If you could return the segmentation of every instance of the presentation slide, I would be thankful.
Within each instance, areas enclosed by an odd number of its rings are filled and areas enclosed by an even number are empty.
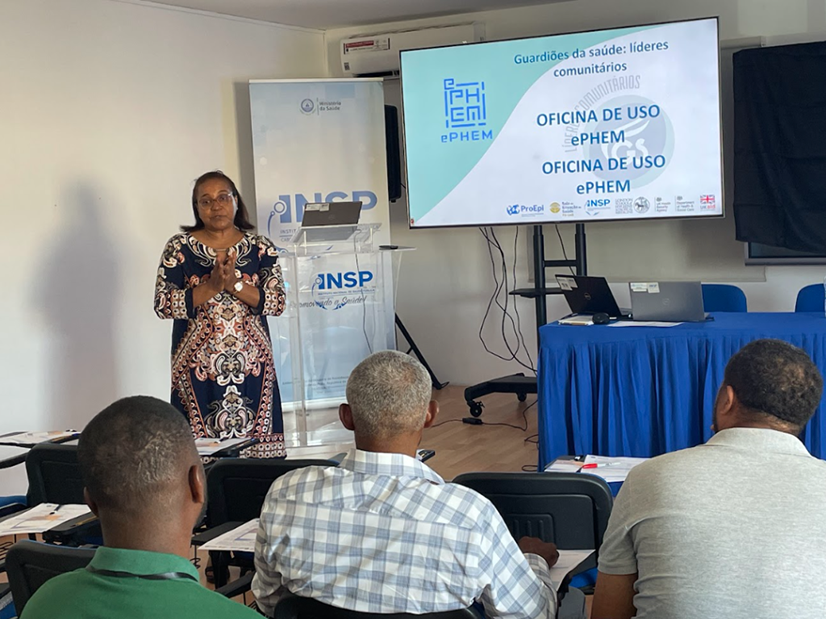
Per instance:
[[[718,216],[723,215],[719,81],[719,51],[717,19],[693,21],[400,52],[410,226],[426,227]]]

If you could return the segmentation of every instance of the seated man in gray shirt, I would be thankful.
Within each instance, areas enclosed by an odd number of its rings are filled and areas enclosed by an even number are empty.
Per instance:
[[[704,445],[660,456],[633,468],[618,495],[600,551],[598,577],[591,619],[625,619],[633,616],[660,619],[775,619],[780,618],[823,619],[826,609],[826,462],[812,457],[798,437],[820,403],[823,383],[820,373],[805,352],[780,340],[758,340],[747,345],[730,359],[714,407],[713,430],[717,433]]]

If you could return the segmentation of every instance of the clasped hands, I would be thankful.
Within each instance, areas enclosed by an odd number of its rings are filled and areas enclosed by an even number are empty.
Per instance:
[[[215,263],[207,283],[215,294],[224,291],[234,293],[233,287],[239,279],[236,274],[235,268],[237,256],[237,251],[232,250],[217,250]]]

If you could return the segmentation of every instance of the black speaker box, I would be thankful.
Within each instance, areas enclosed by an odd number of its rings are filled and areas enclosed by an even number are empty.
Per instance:
[[[401,157],[399,133],[398,107],[384,105],[386,136],[386,151],[389,199],[392,203],[402,197],[401,167]]]

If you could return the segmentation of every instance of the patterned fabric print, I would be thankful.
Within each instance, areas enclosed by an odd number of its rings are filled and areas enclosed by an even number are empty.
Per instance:
[[[169,319],[187,319],[186,297],[185,292],[168,280],[166,276],[166,271],[184,263],[186,258],[182,252],[181,234],[168,241],[163,253],[156,281],[155,306],[155,312],[159,317]]]
[[[187,416],[195,436],[219,438],[256,437],[260,443],[245,451],[245,457],[285,457],[281,406],[266,315],[280,315],[286,307],[283,282],[276,249],[268,239],[247,233],[234,247],[237,252],[236,273],[245,283],[261,290],[262,299],[257,308],[251,308],[231,294],[222,292],[200,307],[192,307],[192,289],[209,279],[217,253],[188,234],[180,234],[170,239],[163,253],[156,283],[155,310],[159,317],[174,319],[172,354],[172,403]]]

